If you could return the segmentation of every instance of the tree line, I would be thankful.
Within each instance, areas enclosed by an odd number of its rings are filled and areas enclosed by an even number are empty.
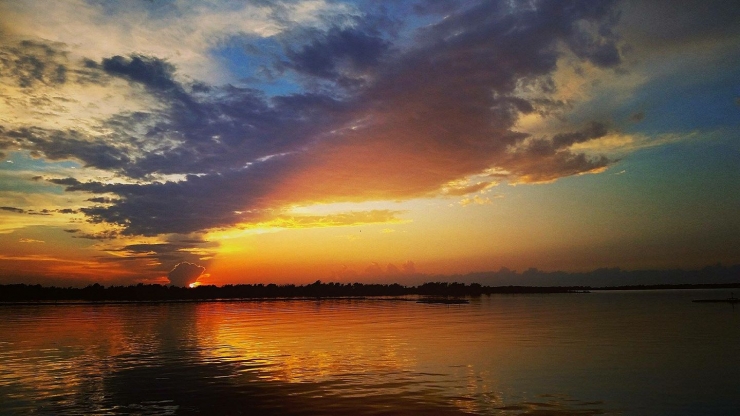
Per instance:
[[[645,290],[668,289],[725,288],[740,288],[740,284],[715,284],[637,285],[593,288],[589,286],[553,286],[547,287],[525,286],[486,286],[476,283],[467,284],[463,283],[429,282],[416,286],[405,286],[398,284],[328,283],[317,281],[311,284],[302,285],[288,284],[243,284],[218,286],[206,285],[191,288],[153,284],[140,284],[128,286],[104,286],[97,283],[81,288],[18,284],[0,285],[0,302],[73,301],[192,301],[244,299],[313,298],[353,298],[414,295],[434,297],[474,297],[495,294],[582,293],[592,290]]]
[[[417,295],[426,296],[459,297],[488,295],[496,293],[564,293],[582,291],[587,288],[579,287],[539,287],[509,286],[497,287],[483,286],[477,283],[467,284],[462,283],[430,282],[415,286],[405,286],[398,284],[328,283],[317,281],[311,284],[302,285],[288,284],[281,285],[271,284],[243,284],[218,286],[204,285],[191,288],[153,284],[140,284],[128,286],[104,286],[97,283],[82,288],[16,284],[0,285],[0,302],[45,301],[163,301],[273,298],[331,298]]]

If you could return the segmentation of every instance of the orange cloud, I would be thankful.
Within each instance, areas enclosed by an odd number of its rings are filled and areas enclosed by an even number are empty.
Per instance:
[[[321,216],[317,215],[282,215],[269,220],[243,225],[242,228],[313,228],[330,227],[353,226],[365,224],[388,223],[402,223],[408,221],[397,218],[397,215],[401,214],[401,211],[383,210],[373,210],[369,211],[355,211]]]

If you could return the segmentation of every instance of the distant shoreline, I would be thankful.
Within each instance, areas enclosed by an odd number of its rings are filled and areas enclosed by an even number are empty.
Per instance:
[[[81,288],[44,287],[40,285],[12,284],[0,286],[0,305],[45,305],[162,303],[225,302],[274,300],[278,301],[291,300],[406,300],[479,297],[484,295],[501,294],[567,294],[588,293],[593,291],[644,290],[732,289],[740,288],[740,283],[636,285],[598,287],[582,286],[484,286],[477,284],[431,282],[409,287],[398,284],[362,284],[318,283],[298,286],[294,285],[257,284],[252,285],[200,286],[193,288],[157,285],[114,286],[106,287],[96,284]],[[410,299],[404,296],[417,296]]]

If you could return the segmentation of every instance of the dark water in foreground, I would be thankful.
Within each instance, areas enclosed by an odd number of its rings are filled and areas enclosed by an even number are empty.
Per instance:
[[[0,414],[228,414],[283,415],[343,414],[362,415],[398,414],[569,415],[615,414],[636,415],[740,415],[740,308],[727,304],[694,304],[691,299],[729,296],[728,290],[710,291],[596,292],[590,294],[496,295],[471,300],[467,305],[441,305],[382,300],[270,301],[183,304],[27,306],[0,306]]]

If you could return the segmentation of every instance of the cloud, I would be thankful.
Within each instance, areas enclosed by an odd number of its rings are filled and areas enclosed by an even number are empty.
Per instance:
[[[442,190],[443,195],[457,196],[461,196],[486,190],[499,184],[496,182],[485,182],[485,181],[469,185],[465,184],[453,183],[446,185]]]
[[[119,196],[110,206],[98,205],[80,209],[94,223],[117,224],[125,229],[121,232],[126,235],[144,235],[151,236],[167,233],[184,233],[228,226],[254,218],[259,218],[260,210],[266,208],[259,199],[269,185],[269,166],[262,169],[258,166],[248,172],[227,172],[222,175],[188,176],[186,181],[144,184],[106,184],[98,182],[77,183],[72,179],[55,180],[55,183],[65,182],[67,191],[83,191],[95,193],[110,193]],[[227,198],[224,192],[232,195]],[[246,207],[253,210],[243,211]]]
[[[364,83],[363,78],[367,76],[369,70],[377,66],[383,54],[389,50],[390,43],[382,38],[377,31],[369,27],[360,29],[355,26],[343,28],[333,27],[325,32],[319,32],[309,43],[296,48],[288,46],[286,53],[287,60],[284,64],[284,69],[291,69],[304,74],[333,81],[342,87],[357,86]]]
[[[79,238],[93,240],[113,240],[119,238],[120,234],[117,230],[106,230],[101,232],[91,233],[79,233],[74,236],[74,238]],[[75,233],[79,232],[79,230],[76,230]],[[70,232],[68,229],[64,231]]]
[[[14,207],[2,206],[1,208],[0,206],[0,210],[6,211],[14,213],[18,213],[22,214],[26,212],[25,210],[20,208]]]
[[[575,175],[589,173],[599,173],[605,171],[610,164],[610,160],[604,156],[593,158],[581,153],[577,154],[573,154],[569,152],[560,151],[538,158],[534,161],[524,156],[518,156],[519,165],[512,170],[514,183],[544,183],[554,181],[564,176]]]
[[[475,196],[463,198],[459,203],[459,204],[464,207],[472,204],[481,205],[488,205],[492,204],[492,201],[487,197],[483,197],[479,195],[473,195]]]
[[[20,244],[21,243],[45,243],[45,241],[34,239],[26,238],[23,238],[19,239]]]
[[[36,97],[61,88],[100,88],[108,95],[132,98],[120,110],[86,113],[84,126],[59,128],[48,125],[4,125],[0,131],[0,148],[23,148],[48,160],[76,159],[86,167],[109,172],[112,179],[51,179],[69,191],[85,192],[92,205],[79,210],[93,223],[120,226],[122,235],[184,234],[248,223],[272,222],[284,226],[343,225],[369,218],[289,217],[277,215],[293,204],[399,199],[442,195],[461,196],[485,190],[497,182],[470,182],[465,179],[495,170],[512,183],[548,182],[570,175],[601,172],[616,161],[600,154],[584,153],[587,144],[604,139],[616,129],[610,119],[595,114],[583,120],[567,121],[563,115],[573,105],[558,98],[553,76],[563,64],[611,71],[626,62],[619,13],[626,6],[616,1],[527,2],[490,1],[468,2],[428,1],[409,7],[432,21],[421,27],[382,14],[381,7],[362,13],[349,4],[330,11],[328,3],[315,2],[313,11],[299,9],[300,4],[267,2],[228,7],[209,3],[200,9],[187,2],[172,5],[173,10],[143,3],[125,7],[112,5],[104,12],[80,2],[79,19],[73,19],[67,6],[53,6],[65,16],[101,33],[99,22],[110,24],[111,49],[99,49],[100,42],[84,34],[87,51],[67,42],[7,43],[3,70]],[[248,46],[264,59],[258,65],[292,88],[286,91],[267,88],[254,69],[238,82],[220,84],[213,78],[198,79],[192,62],[210,57],[215,66],[225,45]],[[519,128],[521,117],[553,113],[564,120],[562,128],[539,135]],[[137,40],[125,49],[116,17],[123,22],[158,22],[162,25],[133,24],[132,29],[154,44],[149,48]],[[27,2],[6,8],[16,15],[24,10],[37,10],[38,5]],[[29,30],[10,24],[19,36],[31,36]],[[60,64],[66,69],[64,78],[54,78]],[[176,49],[175,34],[180,33],[184,46]],[[255,23],[251,28],[226,12]],[[34,22],[33,31],[47,33]]]
[[[80,131],[72,130],[49,130],[36,127],[25,127],[7,131],[4,136],[11,140],[5,141],[5,146],[11,146],[11,141],[16,142],[21,141],[26,149],[41,153],[49,160],[64,160],[73,158],[82,161],[86,167],[92,167],[105,170],[113,170],[120,169],[128,164],[130,160],[126,146],[116,145],[102,141],[93,140]],[[0,138],[0,146],[3,146],[2,138]]]
[[[327,215],[320,216],[312,215],[280,215],[267,221],[253,224],[252,227],[261,228],[265,227],[288,228],[309,228],[326,227],[353,226],[366,224],[387,223],[402,223],[403,221],[397,217],[403,211],[381,210],[373,210],[369,211],[357,211]]]
[[[12,80],[19,88],[29,88],[39,84],[51,85],[64,84],[67,80],[67,73],[66,58],[65,54],[57,49],[58,45],[50,45],[46,43],[29,40],[24,40],[15,45],[0,45],[0,77]]]
[[[278,35],[287,28],[305,25],[316,26],[334,15],[348,13],[349,6],[326,1],[292,2],[262,0],[258,2],[226,2],[187,0],[172,2],[150,1],[124,2],[104,2],[81,0],[48,3],[31,0],[20,0],[0,4],[2,28],[19,38],[52,39],[73,46],[94,61],[113,55],[125,56],[133,51],[148,55],[154,55],[170,60],[190,77],[218,83],[229,83],[240,77],[222,69],[219,60],[213,58],[212,51],[238,35],[259,38]]]
[[[537,10],[508,10],[503,3],[486,2],[452,14],[438,24],[423,29],[418,47],[394,58],[392,64],[376,69],[377,79],[359,95],[355,119],[308,151],[305,156],[317,162],[286,182],[288,192],[307,193],[306,197],[319,199],[335,193],[357,199],[408,197],[428,195],[442,183],[477,173],[495,166],[515,172],[536,168],[538,155],[532,152],[520,157],[509,157],[508,149],[526,139],[528,134],[512,131],[519,115],[535,112],[535,103],[516,96],[517,83],[524,79],[537,80],[555,70],[558,54],[555,47],[559,40],[569,43],[583,59],[591,59],[590,51],[570,37],[583,39],[593,35],[590,30],[582,29],[582,22],[596,22],[609,15],[609,8],[602,3],[596,8],[580,2],[566,13],[547,3]],[[571,160],[579,157],[564,150],[562,157],[549,160],[550,175],[560,177],[573,174],[576,166]],[[556,172],[558,161],[566,162],[562,172]],[[583,171],[592,171],[593,167],[585,163]],[[384,172],[380,177],[372,172]]]
[[[205,270],[205,267],[187,262],[178,263],[168,274],[168,277],[170,284],[180,287],[186,287],[193,283],[195,283]]]
[[[267,212],[297,203],[401,199],[437,195],[442,185],[495,168],[510,172],[511,180],[523,182],[545,181],[606,168],[609,159],[570,152],[569,146],[604,135],[606,126],[596,120],[580,130],[537,139],[513,129],[520,115],[533,113],[540,103],[516,95],[518,82],[546,78],[556,69],[560,45],[567,45],[574,54],[599,66],[617,64],[605,61],[602,50],[614,47],[610,2],[576,2],[569,6],[546,2],[535,8],[511,7],[506,2],[483,2],[450,11],[448,18],[418,30],[417,45],[405,49],[391,48],[391,33],[383,34],[356,15],[347,15],[354,25],[317,26],[276,35],[284,42],[294,41],[298,33],[306,37],[296,46],[289,42],[275,69],[295,72],[303,76],[305,92],[269,97],[257,89],[230,85],[191,88],[176,77],[179,68],[169,60],[143,54],[117,55],[84,65],[89,69],[139,85],[161,105],[146,112],[122,113],[100,121],[109,138],[95,137],[71,130],[16,129],[7,134],[52,158],[74,157],[91,166],[137,180],[133,183],[53,181],[71,191],[84,191],[110,198],[110,204],[80,209],[94,223],[110,223],[124,228],[123,233],[153,236],[166,233],[186,233],[269,219]],[[445,191],[454,195],[474,192],[491,185],[481,183]],[[316,82],[330,82],[340,88],[353,85],[343,93],[316,87]],[[151,180],[159,175],[182,175],[177,181]]]
[[[34,215],[47,216],[52,215],[53,212],[66,213],[64,214],[73,213],[76,211],[70,209],[52,210],[47,209],[37,210],[28,210],[15,207],[3,206],[0,209],[0,210],[20,214]]]
[[[157,270],[169,270],[175,265],[182,262],[191,263],[204,263],[207,267],[208,261],[212,256],[214,249],[218,247],[217,243],[196,239],[192,239],[174,236],[170,236],[165,242],[151,242],[128,244],[114,248],[108,248],[107,252],[115,256],[100,260],[110,262],[124,262],[138,260],[145,260]],[[118,234],[111,238],[121,238]],[[106,239],[105,234],[99,239]]]
[[[116,56],[109,58],[102,59],[102,69],[109,74],[120,76],[135,82],[139,82],[148,87],[157,90],[168,90],[177,88],[178,84],[173,81],[173,77],[175,70],[175,66],[161,59],[138,55],[134,55],[130,57]]]
[[[554,135],[552,139],[552,145],[553,149],[558,149],[570,146],[576,143],[580,143],[605,136],[608,132],[607,128],[603,123],[595,122],[591,122],[589,126],[580,131],[567,133],[562,133]]]
[[[460,5],[454,0],[428,0],[417,2],[413,7],[414,12],[421,15],[435,14],[442,15],[447,15],[455,11]]]

